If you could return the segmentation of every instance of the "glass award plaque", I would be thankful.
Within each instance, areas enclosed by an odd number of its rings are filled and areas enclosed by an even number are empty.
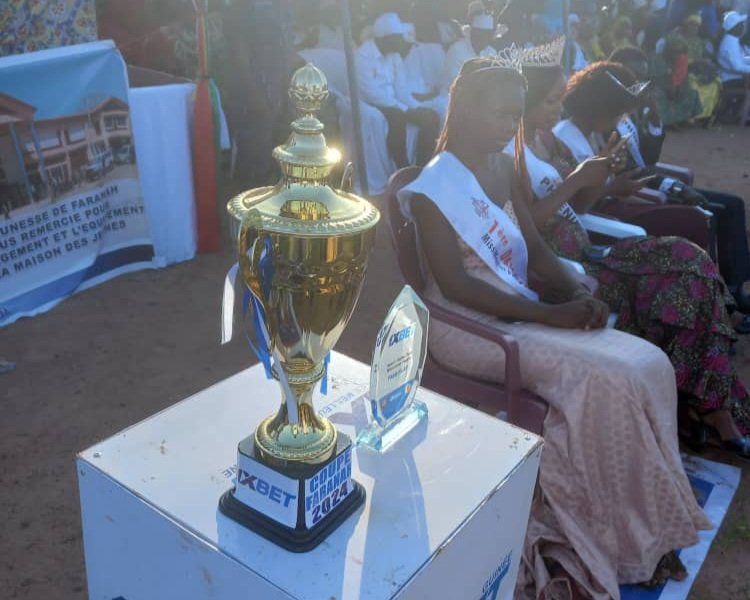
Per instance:
[[[402,290],[391,307],[377,336],[372,361],[369,396],[372,419],[371,425],[358,436],[358,444],[380,452],[385,451],[427,416],[427,406],[415,398],[420,382],[426,357],[429,313],[426,307],[408,284]]]

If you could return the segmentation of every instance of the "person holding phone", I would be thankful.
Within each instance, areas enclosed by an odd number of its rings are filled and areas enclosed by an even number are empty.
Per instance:
[[[684,413],[696,423],[686,419],[686,433],[696,447],[705,442],[705,432],[697,433],[702,420],[716,428],[717,441],[739,456],[750,459],[750,397],[729,360],[730,345],[735,338],[727,309],[735,304],[711,257],[684,238],[643,236],[621,239],[604,248],[593,246],[578,216],[591,208],[604,191],[619,184],[613,174],[619,167],[619,151],[626,142],[613,136],[602,153],[578,163],[569,148],[548,132],[560,116],[564,99],[570,88],[559,65],[536,66],[525,66],[524,71],[528,84],[523,125],[525,159],[516,161],[520,179],[529,187],[530,211],[537,227],[551,248],[559,255],[582,263],[587,274],[598,281],[597,298],[605,301],[618,316],[615,327],[656,344],[668,355],[674,367]],[[611,87],[616,107],[621,108],[629,101],[624,91],[612,81],[612,65],[596,63],[581,72],[587,94],[601,98]],[[506,146],[506,152],[518,156],[517,144]],[[639,185],[638,180],[628,176],[623,186]],[[581,85],[574,74],[572,85]]]
[[[637,168],[626,168],[628,149],[635,139],[626,136],[618,141],[619,135],[612,136],[623,116],[636,108],[640,90],[628,90],[623,81],[633,75],[618,63],[601,61],[574,75],[568,83],[565,94],[564,107],[569,117],[554,125],[553,133],[569,150],[578,164],[593,156],[617,150],[618,168],[594,202],[597,212],[641,226],[650,234],[656,236],[674,235],[687,238],[705,250],[711,249],[711,228],[708,216],[694,207],[656,204],[635,195],[649,182],[648,175]]]
[[[719,269],[742,311],[750,313],[750,253],[745,225],[746,220],[745,201],[738,196],[720,191],[693,187],[675,179],[659,174],[646,184],[651,188],[664,192],[671,203],[700,206],[713,212],[716,223],[716,241]],[[659,161],[665,134],[660,115],[651,95],[647,93],[640,96],[638,106],[628,117],[624,117],[618,125],[618,130],[621,134],[627,131],[633,133],[634,141],[628,144],[628,163],[631,168],[640,168],[643,173],[654,172],[654,165]],[[609,60],[622,64],[632,71],[634,77],[623,83],[630,85],[638,79],[643,80],[648,77],[648,65],[646,55],[638,47],[621,48],[612,54]],[[746,322],[736,327],[739,333],[750,333],[750,323]]]

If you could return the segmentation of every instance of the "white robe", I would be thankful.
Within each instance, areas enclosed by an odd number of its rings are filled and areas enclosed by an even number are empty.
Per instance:
[[[458,40],[450,46],[447,52],[443,71],[442,84],[443,93],[447,93],[452,83],[459,73],[463,65],[467,60],[481,56],[492,56],[496,55],[496,50],[489,46],[484,49],[477,55],[468,36]]]
[[[720,69],[720,77],[722,82],[739,79],[743,76],[738,73],[746,74],[750,74],[750,56],[746,55],[739,39],[735,35],[725,34],[720,45],[717,59]]]
[[[397,99],[411,109],[416,108],[426,108],[436,112],[441,122],[443,121],[447,112],[448,100],[446,95],[441,94],[429,100],[421,101],[416,99],[414,94],[424,94],[434,91],[426,82],[420,65],[409,59],[410,55],[404,60],[399,53],[391,53],[387,57],[393,69],[396,95]]]
[[[395,75],[391,59],[382,54],[374,40],[370,39],[363,43],[356,51],[356,58],[358,85],[362,100],[367,102],[377,107],[396,108],[403,110],[408,110],[409,106],[398,99],[396,91]]]

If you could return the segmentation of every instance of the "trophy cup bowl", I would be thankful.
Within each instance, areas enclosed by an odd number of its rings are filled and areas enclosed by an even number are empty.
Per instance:
[[[330,172],[340,160],[340,154],[326,145],[322,123],[314,116],[329,94],[323,73],[310,63],[293,74],[289,94],[301,116],[292,123],[292,133],[287,142],[272,152],[283,173],[278,185],[250,190],[232,199],[227,206],[237,238],[240,274],[251,294],[259,336],[265,339],[273,364],[272,375],[281,385],[282,401],[277,413],[261,421],[253,435],[239,443],[237,485],[220,500],[220,509],[230,517],[292,551],[305,551],[315,546],[364,501],[364,490],[351,479],[351,441],[315,412],[313,401],[314,388],[325,374],[327,356],[340,337],[353,312],[361,290],[379,216],[378,210],[359,196],[329,186]],[[272,497],[277,505],[264,503]]]
[[[374,243],[374,228],[352,233],[313,235],[304,232],[304,224],[296,231],[286,223],[287,231],[271,230],[267,224],[262,231],[258,229],[251,215],[242,226],[239,243],[241,273],[246,284],[263,305],[270,343],[281,359],[281,366],[287,379],[298,410],[299,423],[290,423],[288,390],[282,389],[283,400],[277,413],[263,421],[255,431],[255,449],[263,461],[281,468],[295,462],[320,463],[330,458],[336,447],[336,431],[327,419],[316,415],[312,402],[313,389],[323,375],[325,357],[335,345],[348,322],[356,305],[363,283],[368,256]],[[261,265],[263,252],[270,246],[273,250],[268,265]],[[273,272],[272,282],[264,282],[264,273]]]

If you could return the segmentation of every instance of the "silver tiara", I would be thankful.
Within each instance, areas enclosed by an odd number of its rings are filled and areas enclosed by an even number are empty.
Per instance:
[[[515,70],[520,73],[522,72],[523,63],[522,60],[522,55],[523,51],[514,43],[498,51],[496,55],[492,57],[491,67],[498,67]]]
[[[610,71],[606,71],[607,75],[611,78],[611,80],[617,84],[617,86],[625,91],[633,97],[637,97],[641,95],[646,88],[650,85],[651,81],[640,81],[630,86],[626,86],[614,75]]]
[[[549,67],[561,65],[565,47],[566,39],[564,34],[551,42],[530,48],[521,50],[521,57],[522,65],[526,67]]]

